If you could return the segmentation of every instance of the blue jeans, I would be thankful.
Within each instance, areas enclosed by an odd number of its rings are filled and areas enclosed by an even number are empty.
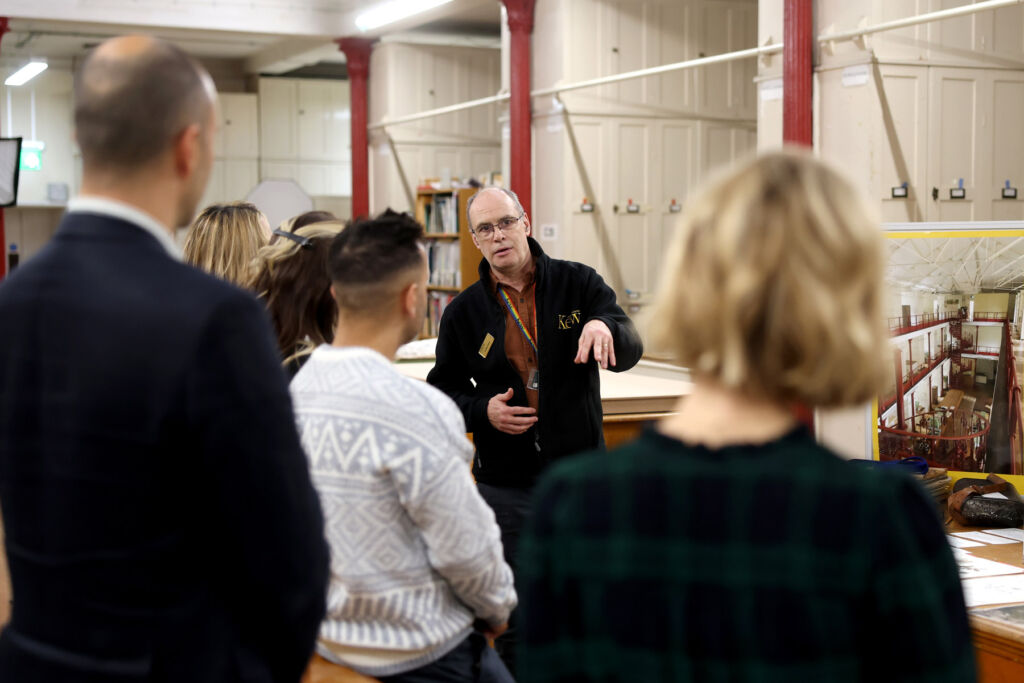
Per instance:
[[[466,639],[450,652],[438,660],[417,669],[392,676],[377,678],[382,683],[516,683],[494,649],[489,647],[483,635],[474,631]]]

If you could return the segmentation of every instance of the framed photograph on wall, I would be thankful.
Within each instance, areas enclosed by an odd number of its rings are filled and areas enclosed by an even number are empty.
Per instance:
[[[1024,221],[998,222],[886,224],[885,306],[890,339],[886,355],[891,368],[888,385],[875,402],[873,433],[875,458],[888,461],[919,455],[933,467],[971,473],[1024,474],[1024,428],[1021,397],[1022,327],[1024,320]]]

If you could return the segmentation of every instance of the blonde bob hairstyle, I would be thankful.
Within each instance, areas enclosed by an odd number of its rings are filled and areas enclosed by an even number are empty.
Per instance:
[[[886,336],[882,307],[883,241],[880,228],[852,185],[829,167],[805,153],[786,151],[764,155],[724,174],[688,203],[664,266],[661,287],[651,313],[652,342],[673,353],[696,377],[763,399],[825,407],[853,405],[873,398],[884,386]]]
[[[204,209],[196,218],[188,231],[184,246],[184,257],[186,262],[218,277],[243,287],[249,275],[251,262],[261,248],[267,244],[270,230],[265,217],[256,206],[247,202],[233,202],[225,204],[214,204]]]

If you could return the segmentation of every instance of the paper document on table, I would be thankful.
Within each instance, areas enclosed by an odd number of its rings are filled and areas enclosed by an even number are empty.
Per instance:
[[[988,544],[1005,544],[1017,542],[1017,540],[997,535],[990,534],[982,531],[973,531],[969,532],[956,532],[950,535],[971,541],[976,541]]]
[[[966,580],[981,577],[1024,573],[1024,567],[1019,567],[977,557],[962,549],[953,548],[953,554],[957,562],[961,579]]]
[[[985,530],[986,533],[1012,539],[1018,542],[1024,541],[1024,530],[1017,528],[1005,528],[1003,529],[989,529]]]
[[[1024,602],[1024,575],[1018,573],[1017,575],[976,578],[962,581],[966,606],[973,607],[987,605]]]
[[[962,548],[979,547],[983,545],[982,543],[960,538],[953,535],[947,535],[947,539],[950,545],[954,548]]]
[[[992,493],[983,494],[982,497],[986,498],[1005,499],[1009,499],[1003,493],[997,492],[990,492]]]

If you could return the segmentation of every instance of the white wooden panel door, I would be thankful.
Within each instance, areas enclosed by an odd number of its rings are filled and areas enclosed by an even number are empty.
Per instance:
[[[595,120],[574,118],[566,129],[566,152],[569,193],[566,199],[571,218],[569,245],[566,258],[584,263],[600,271],[603,267],[601,243],[610,240],[608,230],[616,217],[611,208],[615,202],[611,192],[605,188],[605,171],[608,161],[608,157],[603,130],[607,124]],[[595,211],[588,213],[582,212],[580,207],[585,197],[593,206]]]
[[[219,96],[222,115],[221,148],[221,157],[240,159],[255,159],[259,157],[258,112],[258,98],[256,94],[238,93],[227,93]]]
[[[297,85],[295,80],[287,79],[261,79],[259,83],[259,106],[260,150],[263,159],[288,160],[298,159],[297,128]]]
[[[350,197],[352,194],[352,176],[350,163],[333,163],[328,166],[327,173],[327,194],[331,196],[345,196]]]
[[[979,128],[984,122],[979,119],[980,73],[974,70],[937,68],[929,68],[929,187],[938,189],[938,198],[929,203],[928,220],[942,221],[987,220],[987,207],[978,207],[978,151]],[[961,180],[965,195],[964,199],[952,199],[950,189],[961,187]]]
[[[242,201],[258,183],[258,162],[254,159],[224,159],[223,164],[223,195],[226,201]]]
[[[619,206],[616,229],[612,243],[615,247],[613,252],[605,254],[605,261],[612,267],[617,262],[622,279],[621,285],[626,291],[619,294],[642,296],[654,287],[648,279],[651,273],[648,261],[649,234],[652,217],[650,174],[651,164],[649,159],[652,147],[651,127],[656,124],[646,122],[614,123],[612,129],[615,139],[616,202]],[[615,268],[611,267],[605,277],[611,277],[613,282]],[[634,213],[629,210],[630,199],[637,209]]]
[[[658,205],[654,207],[654,219],[656,227],[650,241],[651,282],[656,286],[660,278],[664,256],[672,242],[681,213],[671,211],[673,199],[680,212],[695,181],[695,172],[697,125],[692,122],[665,123],[661,128],[660,159],[657,175],[662,183]]]
[[[327,149],[328,137],[328,125],[330,114],[329,91],[323,82],[310,80],[299,82],[297,86],[298,102],[297,120],[298,124],[298,151],[300,160],[325,160],[329,158]]]
[[[670,2],[661,7],[661,52],[659,64],[667,64],[679,62],[696,57],[697,51],[694,41],[696,30],[692,23],[692,18],[695,13],[694,6],[679,2]],[[660,81],[659,87],[662,106],[675,110],[693,110],[695,106],[694,97],[694,80],[696,76],[695,70],[689,69],[670,73],[654,78]]]
[[[993,71],[989,74],[991,99],[987,99],[987,110],[992,115],[991,138],[983,142],[991,151],[991,170],[990,179],[992,220],[1024,220],[1024,129],[1021,125],[1021,117],[1024,112],[1024,76],[1021,72]],[[1008,184],[1017,189],[1017,199],[1002,199],[1002,188]]]
[[[351,122],[350,89],[347,81],[329,83],[327,90],[327,100],[328,109],[326,121],[326,154],[330,160],[351,160]]]
[[[872,173],[876,175],[871,184],[873,198],[880,200],[882,220],[887,222],[918,221],[925,219],[933,202],[928,175],[928,162],[932,139],[929,135],[928,104],[929,82],[927,69],[916,67],[882,66],[880,70],[881,80],[871,79],[872,97],[877,103],[874,107],[862,107],[860,116],[872,119],[864,122],[868,126],[869,154],[875,158],[869,164]],[[904,182],[908,183],[909,195],[908,199],[892,198],[892,187],[900,186]],[[848,144],[855,145],[861,141],[861,135],[848,135]],[[842,163],[841,157],[834,157],[837,162]]]
[[[290,179],[298,182],[298,163],[294,162],[286,162],[262,161],[260,165],[260,180],[276,179],[278,180],[285,179]]]
[[[223,160],[217,159],[212,164],[209,178],[207,186],[200,202],[196,209],[197,214],[210,205],[225,202],[224,175],[224,164]]]
[[[298,183],[310,196],[321,196],[328,195],[328,164],[313,162],[303,162],[298,165]]]

